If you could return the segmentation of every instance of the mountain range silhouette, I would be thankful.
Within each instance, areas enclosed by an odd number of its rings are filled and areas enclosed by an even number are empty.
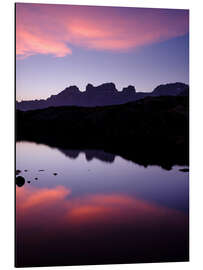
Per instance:
[[[50,107],[69,106],[92,107],[101,106],[116,105],[123,104],[129,102],[138,100],[148,96],[179,96],[177,95],[187,96],[189,93],[189,85],[179,82],[174,83],[170,83],[162,85],[157,86],[152,92],[137,92],[134,86],[130,85],[122,89],[122,91],[118,91],[114,83],[104,83],[98,86],[94,86],[91,84],[87,84],[85,91],[80,91],[77,86],[69,86],[59,93],[55,95],[52,95],[46,99],[19,101],[21,102],[16,101],[16,109],[24,111],[30,110],[41,109]]]

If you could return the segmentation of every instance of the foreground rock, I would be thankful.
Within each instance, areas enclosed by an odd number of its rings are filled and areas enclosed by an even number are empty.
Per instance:
[[[18,187],[22,187],[25,183],[25,181],[24,177],[20,176],[19,176],[17,177],[16,178],[16,184]]]

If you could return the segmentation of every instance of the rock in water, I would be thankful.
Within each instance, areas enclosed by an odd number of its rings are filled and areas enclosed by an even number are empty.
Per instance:
[[[21,170],[16,170],[16,175],[20,174],[21,172]]]
[[[18,187],[22,187],[25,183],[25,181],[24,177],[20,176],[19,176],[17,177],[16,178],[16,184]]]

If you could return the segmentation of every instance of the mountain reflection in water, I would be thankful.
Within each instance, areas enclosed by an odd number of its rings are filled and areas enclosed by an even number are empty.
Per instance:
[[[114,161],[115,157],[115,155],[105,152],[101,150],[81,150],[61,149],[59,148],[60,151],[67,156],[74,159],[78,157],[80,153],[84,153],[87,161],[91,161],[94,158],[99,159],[101,161],[108,162],[112,163]]]
[[[26,179],[25,184],[20,187],[16,186],[16,266],[76,265],[83,264],[94,264],[138,262],[174,261],[188,261],[188,174],[179,171],[179,166],[173,167],[171,171],[164,170],[157,166],[143,167],[117,156],[96,150],[63,150],[28,142],[19,142],[17,146],[17,160],[16,168],[22,171],[20,175]],[[52,172],[58,172],[55,177]]]

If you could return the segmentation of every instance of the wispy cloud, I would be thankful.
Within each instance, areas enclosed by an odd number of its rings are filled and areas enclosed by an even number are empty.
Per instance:
[[[72,53],[71,47],[76,46],[88,49],[101,50],[107,50],[117,52],[125,52],[136,48],[142,46],[166,40],[186,34],[188,31],[188,11],[184,10],[143,9],[100,7],[77,6],[63,5],[31,4],[22,4],[18,3],[16,10],[16,51],[18,59],[23,59],[32,55],[39,54],[49,54],[56,57],[63,57]]]

